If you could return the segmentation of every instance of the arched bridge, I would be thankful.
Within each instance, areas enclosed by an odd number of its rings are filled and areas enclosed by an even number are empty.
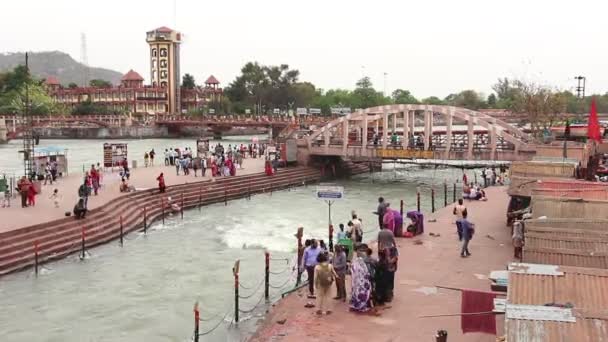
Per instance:
[[[333,120],[312,132],[306,139],[310,155],[339,156],[350,158],[410,158],[460,160],[528,160],[534,156],[534,150],[530,144],[530,136],[522,130],[503,121],[477,111],[451,106],[415,105],[388,105],[364,109]]]

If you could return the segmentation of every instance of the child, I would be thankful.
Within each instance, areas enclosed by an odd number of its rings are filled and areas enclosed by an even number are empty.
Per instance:
[[[54,189],[53,193],[49,196],[49,200],[50,198],[53,202],[55,208],[59,208],[60,196],[58,193],[58,189]]]

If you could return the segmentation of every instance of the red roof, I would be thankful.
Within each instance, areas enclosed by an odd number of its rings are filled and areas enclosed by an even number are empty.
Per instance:
[[[46,84],[49,85],[60,85],[60,83],[58,79],[56,77],[52,76],[48,76],[45,81]]]
[[[155,29],[154,31],[156,31],[164,33],[169,33],[173,31],[173,30],[165,26],[161,26],[161,27]]]
[[[133,70],[131,69],[120,79],[123,81],[142,81],[144,80],[142,76]]]
[[[219,84],[220,82],[212,75],[210,76],[209,76],[207,80],[206,79],[205,84]]]

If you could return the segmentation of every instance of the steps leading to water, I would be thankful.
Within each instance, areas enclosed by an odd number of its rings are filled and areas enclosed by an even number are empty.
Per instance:
[[[225,177],[167,187],[166,192],[161,195],[157,189],[152,189],[126,194],[89,212],[83,221],[68,217],[49,222],[0,233],[0,275],[23,269],[34,265],[35,244],[38,243],[39,264],[64,257],[81,249],[82,234],[84,227],[85,245],[87,249],[120,237],[120,222],[122,215],[123,233],[144,229],[144,209],[148,227],[155,220],[162,218],[163,213],[167,215],[170,211],[166,202],[166,197],[171,197],[174,202],[182,207],[182,198],[184,209],[211,204],[302,185],[314,183],[320,181],[320,174],[318,170],[307,168],[291,168],[280,171],[271,177],[261,174],[257,174],[233,177]]]

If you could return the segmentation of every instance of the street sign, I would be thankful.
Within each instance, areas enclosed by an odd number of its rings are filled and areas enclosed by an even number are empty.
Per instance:
[[[296,111],[297,114],[300,115],[306,115],[308,114],[307,109],[308,108],[297,108]]]
[[[215,109],[211,108],[210,110],[209,108],[209,114],[215,114]]]
[[[351,113],[351,108],[349,107],[333,107],[335,108],[331,108],[331,114],[334,115],[347,115]]]
[[[245,114],[251,114],[251,109],[245,109]]]
[[[321,113],[321,109],[317,108],[310,108],[309,110],[309,114],[318,115],[322,114]]]
[[[344,189],[342,186],[324,185],[318,185],[316,191],[316,195],[317,199],[328,200],[339,200],[344,198]]]
[[[273,114],[280,114],[280,109],[279,108],[275,108],[273,111]]]

